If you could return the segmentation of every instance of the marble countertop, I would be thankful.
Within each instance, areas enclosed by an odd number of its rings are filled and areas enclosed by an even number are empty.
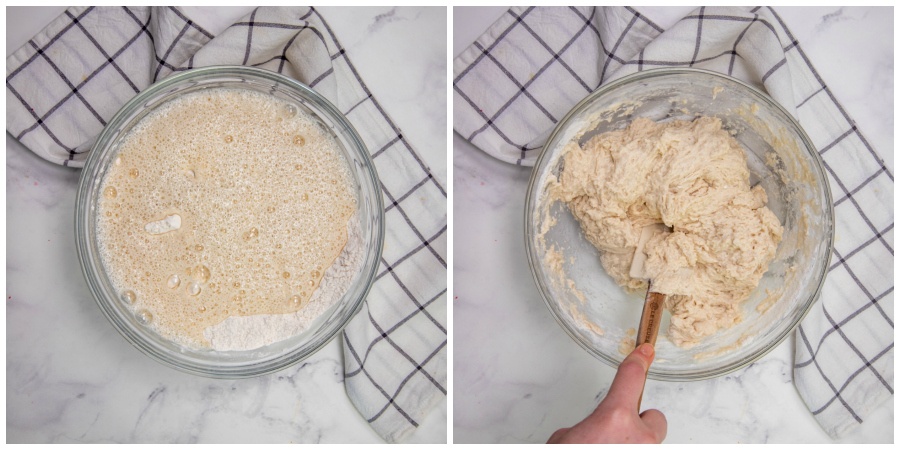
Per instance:
[[[555,429],[572,425],[584,418],[605,394],[615,370],[592,357],[567,336],[550,315],[531,278],[524,247],[524,201],[531,168],[513,166],[495,159],[453,134],[453,437],[454,443],[545,442]],[[799,396],[791,381],[794,341],[791,337],[762,359],[743,370],[716,379],[686,383],[647,381],[642,407],[661,409],[668,418],[668,443],[834,443],[820,427]],[[818,71],[869,140],[893,168],[893,11],[889,9],[823,7],[809,8],[779,8],[775,9],[782,16]],[[453,56],[457,55],[502,14],[507,8],[455,8],[454,13]],[[877,407],[864,423],[839,441],[847,443],[893,443],[893,400]],[[694,7],[635,8],[666,29]]]
[[[343,359],[339,337],[304,362],[271,375],[236,381],[207,379],[178,372],[153,361],[128,344],[107,321],[95,303],[81,274],[74,243],[74,202],[79,170],[53,165],[35,156],[7,133],[6,169],[7,181],[6,436],[9,443],[114,443],[139,442],[218,443],[383,442],[349,401],[343,387]],[[447,8],[328,8],[319,8],[368,86],[442,184],[447,186],[446,124]],[[58,7],[43,8],[7,8],[7,56],[65,10]],[[406,442],[415,443],[442,443],[447,441],[447,402],[443,400]],[[193,8],[184,8],[192,19],[214,33],[248,12],[249,8]]]

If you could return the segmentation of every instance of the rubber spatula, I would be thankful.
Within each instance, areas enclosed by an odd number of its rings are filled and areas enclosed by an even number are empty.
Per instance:
[[[632,278],[648,280],[648,288],[636,338],[635,348],[646,342],[655,347],[664,304],[667,295],[653,291],[653,281],[647,273],[645,266],[648,256],[644,248],[650,239],[657,235],[672,230],[661,223],[644,226],[634,254],[629,274]],[[642,396],[642,392],[638,402],[639,411]]]
[[[672,230],[660,222],[643,227],[633,258],[629,274],[632,278],[646,280],[648,281],[648,289],[636,339],[635,348],[644,343],[649,343],[655,347],[663,305],[667,295],[653,291],[653,282],[647,272],[645,266],[648,256],[645,250],[645,246],[650,239],[657,235]]]

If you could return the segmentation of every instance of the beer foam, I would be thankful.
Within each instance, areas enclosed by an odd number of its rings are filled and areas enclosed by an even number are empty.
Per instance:
[[[164,338],[192,347],[210,347],[203,331],[231,317],[292,314],[308,307],[315,291],[348,242],[348,221],[356,221],[357,198],[349,167],[334,136],[312,117],[286,101],[255,91],[213,87],[171,100],[146,116],[123,138],[115,161],[102,180],[97,222],[101,258],[114,287],[121,293],[130,292],[130,309]]]

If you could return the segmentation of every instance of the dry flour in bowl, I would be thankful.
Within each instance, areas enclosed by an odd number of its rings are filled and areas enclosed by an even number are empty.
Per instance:
[[[212,349],[219,351],[242,350],[251,350],[283,340],[304,331],[345,293],[354,275],[358,272],[363,256],[362,242],[358,223],[353,219],[348,225],[348,241],[340,256],[326,272],[317,290],[313,293],[308,306],[296,312],[287,314],[272,314],[248,316],[233,316],[216,325],[206,328],[204,335],[210,342]]]

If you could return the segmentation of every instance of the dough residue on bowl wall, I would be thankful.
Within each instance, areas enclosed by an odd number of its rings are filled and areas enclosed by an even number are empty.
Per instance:
[[[559,182],[571,165],[567,158],[604,132],[623,131],[639,117],[658,123],[695,122],[706,116],[721,119],[723,131],[736,141],[749,173],[749,188],[765,194],[757,197],[774,215],[782,229],[781,239],[756,286],[735,310],[738,320],[689,346],[678,346],[667,331],[672,327],[673,314],[667,309],[661,319],[661,335],[657,343],[657,359],[649,377],[656,379],[694,379],[717,375],[741,367],[773,348],[793,331],[818,296],[828,264],[833,225],[826,173],[812,143],[789,112],[771,100],[759,86],[746,86],[709,74],[675,70],[649,71],[619,84],[612,82],[584,99],[565,116],[550,135],[536,163],[526,199],[526,243],[530,265],[540,292],[553,316],[576,342],[602,361],[616,366],[634,344],[624,330],[637,324],[645,294],[642,286],[631,292],[621,287],[601,261],[601,251],[588,240],[576,215],[561,198]],[[547,261],[548,248],[557,253],[555,268]],[[576,286],[587,300],[583,302],[568,286]],[[586,322],[600,326],[604,335],[592,331]]]

